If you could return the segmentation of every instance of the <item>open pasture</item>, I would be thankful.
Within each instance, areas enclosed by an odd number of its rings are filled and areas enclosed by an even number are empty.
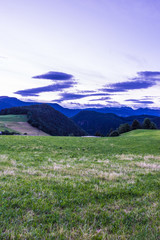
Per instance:
[[[10,114],[12,115],[0,115],[0,122],[27,122],[27,116],[25,115],[14,115]]]
[[[23,136],[0,136],[0,239],[84,239],[129,240],[160,239],[160,130],[136,130],[120,136],[116,138],[94,138],[72,137],[53,137],[49,136],[45,137]]]

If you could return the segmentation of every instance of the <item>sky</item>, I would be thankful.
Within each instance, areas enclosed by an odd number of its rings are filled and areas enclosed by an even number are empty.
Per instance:
[[[6,0],[1,2],[0,15],[0,96],[4,96],[15,97],[23,101],[54,102],[66,107],[73,108],[96,107],[115,107],[128,106],[134,108],[146,107],[153,108],[160,108],[160,0],[153,0],[63,0]]]

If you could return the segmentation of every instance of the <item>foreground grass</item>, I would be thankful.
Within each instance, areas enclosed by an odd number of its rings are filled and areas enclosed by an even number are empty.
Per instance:
[[[0,136],[0,239],[114,239],[160,239],[160,158],[160,131],[154,130],[150,131],[136,130],[116,138],[92,138],[58,137],[4,136]]]

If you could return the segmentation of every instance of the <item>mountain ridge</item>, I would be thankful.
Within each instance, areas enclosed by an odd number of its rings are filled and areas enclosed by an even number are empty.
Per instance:
[[[129,107],[119,107],[121,108],[113,107],[95,108],[74,109],[65,108],[56,103],[46,103],[63,114],[68,117],[72,117],[79,113],[80,112],[85,110],[88,111],[93,111],[103,113],[113,113],[119,116],[126,117],[134,115],[147,115],[160,116],[160,109],[141,108],[135,110]],[[44,103],[36,102],[25,102],[18,99],[14,97],[2,96],[0,98],[0,110],[3,109],[13,107],[24,106],[37,105],[42,104]]]

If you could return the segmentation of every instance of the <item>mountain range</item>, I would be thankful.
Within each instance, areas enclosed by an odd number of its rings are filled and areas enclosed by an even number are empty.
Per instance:
[[[114,107],[96,108],[75,109],[71,109],[65,108],[56,103],[46,103],[55,109],[56,110],[62,113],[66,116],[68,117],[72,117],[74,116],[83,110],[99,112],[100,113],[113,113],[117,115],[122,117],[126,117],[136,115],[147,115],[160,116],[160,108],[158,109],[143,108],[135,109],[135,110],[129,107],[120,107],[118,108]],[[43,103],[35,102],[25,102],[13,97],[3,96],[1,96],[0,99],[0,110],[6,108],[21,106],[25,106],[36,105],[42,104]]]
[[[71,109],[65,108],[55,103],[50,103],[46,104],[34,102],[25,102],[15,98],[5,96],[0,98],[0,114],[26,114],[28,118],[28,122],[33,126],[51,135],[60,136],[69,136],[67,135],[82,136],[87,134],[94,135],[98,133],[105,136],[112,130],[116,129],[122,124],[127,123],[131,125],[134,119],[137,119],[141,124],[145,118],[150,118],[157,126],[160,130],[160,110],[156,109],[143,108],[135,110],[131,108],[127,107],[115,108],[105,108],[75,109]]]

